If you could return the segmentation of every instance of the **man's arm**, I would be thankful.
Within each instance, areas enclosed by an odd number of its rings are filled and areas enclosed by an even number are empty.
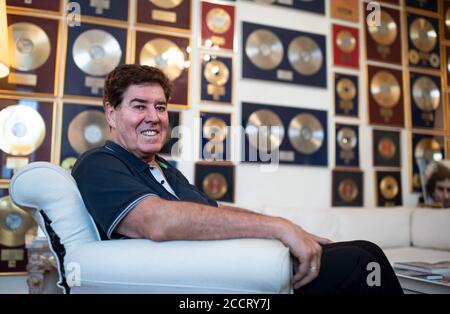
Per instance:
[[[183,240],[217,240],[239,238],[255,238],[278,239],[290,248],[291,252],[297,260],[298,266],[296,273],[293,278],[293,283],[295,288],[305,285],[317,277],[320,267],[321,247],[318,243],[325,243],[326,241],[308,233],[298,226],[282,218],[267,216],[228,206],[224,208],[218,208],[190,202],[170,201],[164,200],[158,197],[148,197],[141,201],[121,222],[116,229],[116,233],[133,238],[146,238],[156,241]],[[317,267],[311,270],[311,266]]]

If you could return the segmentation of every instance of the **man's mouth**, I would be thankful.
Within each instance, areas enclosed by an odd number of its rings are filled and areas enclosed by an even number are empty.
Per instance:
[[[145,130],[140,132],[142,136],[150,137],[155,136],[159,134],[159,130],[151,129],[147,130]]]

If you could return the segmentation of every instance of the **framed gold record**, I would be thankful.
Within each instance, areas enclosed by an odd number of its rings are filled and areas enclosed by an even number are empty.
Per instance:
[[[195,165],[195,175],[194,182],[198,189],[204,193],[210,198],[219,202],[234,203],[235,199],[235,166],[229,162],[197,162]]]
[[[211,53],[204,53],[200,55],[200,68],[201,78],[200,82],[201,86],[200,98],[201,102],[209,104],[218,104],[231,105],[233,102],[234,76],[234,58]]]
[[[59,54],[59,36],[60,24],[58,20],[31,16],[27,16],[12,14],[8,14],[7,18],[8,22],[8,48],[11,62],[10,73],[7,77],[0,79],[0,92],[17,94],[42,95],[56,95],[56,91],[58,79],[56,68],[57,55]]]
[[[363,172],[359,170],[338,170],[334,169],[332,173],[332,207],[362,207],[364,204],[364,187]]]
[[[0,188],[0,276],[5,275],[21,275],[26,274],[28,261],[27,251],[25,247],[25,238],[27,234],[32,235],[36,234],[37,226],[30,214],[23,209],[16,206],[13,203],[6,188]]]
[[[191,0],[136,0],[136,18],[135,20],[137,24],[147,25],[163,29],[186,32],[190,31],[191,27],[191,11],[192,7]]]
[[[376,171],[375,174],[376,206],[383,207],[389,207],[402,206],[403,202],[402,189],[401,173],[398,171]]]
[[[188,108],[190,105],[189,101],[190,97],[190,82],[189,78],[190,74],[190,64],[191,60],[190,56],[191,48],[190,38],[185,36],[172,35],[168,35],[160,33],[137,31],[135,34],[135,39],[134,62],[137,64],[155,66],[161,69],[169,78],[173,85],[173,92],[169,102],[169,106],[181,108]]]
[[[60,153],[58,163],[66,170],[70,171],[78,157],[82,154],[90,149],[101,146],[110,138],[110,131],[103,111],[103,107],[98,105],[89,105],[70,103],[64,103],[62,107],[61,118],[61,134]]]
[[[38,161],[45,161],[49,162],[53,161],[54,137],[55,106],[54,103],[25,98],[19,99],[12,97],[7,98],[2,96],[0,99],[0,155],[0,184],[9,182],[14,173],[24,166],[31,162]]]

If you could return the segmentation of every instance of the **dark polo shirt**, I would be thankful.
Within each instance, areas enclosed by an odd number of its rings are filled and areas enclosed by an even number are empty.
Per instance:
[[[190,184],[183,174],[158,155],[156,158],[169,184],[177,196],[172,195],[161,183],[157,181],[151,173],[149,165],[119,145],[111,141],[107,141],[105,146],[93,149],[83,154],[77,161],[72,170],[72,175],[75,179],[85,204],[96,223],[102,239],[115,238],[114,231],[120,222],[139,202],[148,197],[158,196],[163,199],[175,201],[179,200],[199,203],[218,207],[217,202],[211,199],[196,187]]]

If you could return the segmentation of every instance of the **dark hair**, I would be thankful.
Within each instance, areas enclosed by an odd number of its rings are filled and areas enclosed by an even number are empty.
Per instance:
[[[443,165],[439,164],[437,164],[432,174],[427,181],[425,185],[426,192],[431,196],[434,194],[435,186],[438,181],[442,181],[446,179],[450,179],[450,169],[447,167]]]
[[[164,91],[167,103],[171,95],[172,89],[171,83],[165,74],[159,68],[144,65],[128,64],[120,65],[110,72],[106,78],[104,87],[103,102],[104,107],[108,101],[116,109],[121,103],[123,99],[123,95],[129,86],[134,85],[159,84]]]

